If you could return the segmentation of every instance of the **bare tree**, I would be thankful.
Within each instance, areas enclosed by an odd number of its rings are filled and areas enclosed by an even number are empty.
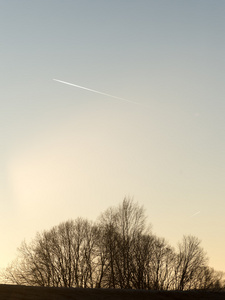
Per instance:
[[[155,236],[154,237],[152,245],[152,252],[151,259],[149,263],[149,280],[151,289],[158,290],[165,290],[170,289],[171,285],[173,281],[173,273],[174,275],[173,269],[175,258],[175,253],[173,249],[167,243],[164,238],[159,238]]]
[[[198,238],[191,236],[184,236],[183,241],[179,244],[177,252],[162,238],[152,235],[150,228],[146,226],[146,220],[144,209],[130,199],[125,198],[119,206],[111,208],[102,213],[97,222],[93,223],[80,218],[61,223],[51,229],[37,234],[35,238],[28,244],[24,241],[18,249],[18,258],[5,271],[1,277],[5,283],[10,283],[23,285],[67,287],[102,288],[119,288],[124,289],[128,288],[141,289],[170,290],[175,289],[183,290],[192,289],[218,289],[225,286],[223,272],[218,272],[207,266],[207,260]]]
[[[119,255],[117,258],[117,267],[119,279],[120,284],[121,288],[132,288],[132,263],[133,259],[134,249],[138,242],[140,235],[144,233],[146,217],[145,216],[143,207],[141,207],[136,203],[129,199],[125,198],[121,204],[118,209],[118,230],[119,236],[118,234],[119,242]]]
[[[118,283],[117,281],[116,268],[116,259],[118,255],[119,248],[118,241],[118,218],[117,214],[116,209],[110,208],[102,214],[99,218],[98,223],[99,232],[98,247],[98,281],[97,286],[99,287],[116,288]]]
[[[133,284],[133,277],[134,266],[133,262],[134,258],[134,250],[137,245],[138,241],[145,230],[145,218],[144,209],[130,199],[125,198],[122,203],[122,204],[115,208],[111,208],[101,215],[99,219],[99,226],[103,228],[104,236],[105,238],[103,242],[104,248],[106,252],[105,254],[106,258],[105,265],[105,275],[108,279],[109,287],[131,288]]]
[[[29,245],[24,241],[18,249],[19,254],[16,260],[12,262],[10,266],[7,267],[3,275],[3,277],[6,283],[11,283],[23,285],[30,285],[47,286],[47,277],[44,268],[37,263],[37,258],[36,254],[34,250],[34,245],[33,243]]]
[[[207,266],[202,266],[204,267],[199,268],[198,272],[196,272],[196,273],[188,288],[191,289],[213,290],[219,290],[223,288],[224,288],[225,284],[224,276],[225,274],[223,272],[214,270],[214,269]]]
[[[24,241],[18,251],[19,253],[18,260],[6,269],[5,274],[7,281],[18,284],[24,284],[33,285],[70,287],[74,286],[85,287],[93,287],[93,277],[92,262],[94,258],[95,238],[95,227],[89,222],[80,218],[74,221],[69,221],[62,223],[48,231],[45,231],[37,234],[35,239],[28,245]]]
[[[188,288],[193,279],[195,275],[199,270],[201,268],[205,266],[207,260],[205,254],[203,250],[200,246],[200,240],[197,238],[193,236],[184,236],[183,239],[182,243],[179,244],[179,251],[177,255],[176,263],[175,268],[176,288],[179,290],[183,290]]]
[[[132,261],[131,259],[132,273],[132,287],[136,289],[150,289],[152,284],[150,278],[151,278],[150,273],[150,264],[152,260],[153,250],[154,238],[155,237],[150,234],[139,234],[135,239],[133,242],[134,243]]]

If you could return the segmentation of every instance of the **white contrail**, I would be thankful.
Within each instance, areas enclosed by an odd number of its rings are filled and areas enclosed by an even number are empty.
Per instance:
[[[193,217],[200,213],[200,211],[197,212],[190,216]]]
[[[56,79],[52,79],[55,81],[69,85],[79,88],[89,91],[103,95],[114,98],[120,100],[136,104],[139,104],[140,106],[140,103],[129,100],[115,96],[102,92],[95,90],[91,89],[81,86],[66,82],[61,80]]]

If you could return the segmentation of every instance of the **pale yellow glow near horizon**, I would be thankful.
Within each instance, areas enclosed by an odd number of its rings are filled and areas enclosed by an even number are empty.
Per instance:
[[[127,136],[125,149],[120,147],[123,137],[116,129],[115,138],[102,127],[97,114],[96,118],[88,114],[89,124],[83,121],[80,123],[72,117],[46,130],[44,135],[36,136],[10,160],[9,169],[12,194],[18,213],[22,218],[18,227],[25,227],[24,235],[17,243],[16,247],[18,247],[23,238],[33,238],[36,232],[46,229],[70,218],[83,217],[93,220],[102,212],[110,206],[121,201],[125,195],[134,196],[134,200],[144,204],[150,212],[146,215],[153,226],[153,231],[164,237],[175,246],[184,233],[196,235],[203,241],[203,245],[211,258],[210,261],[218,270],[221,265],[215,257],[220,253],[220,249],[214,249],[211,243],[212,237],[207,236],[204,229],[207,225],[210,216],[204,207],[199,211],[194,202],[189,204],[185,211],[181,196],[186,198],[185,202],[193,197],[186,181],[182,183],[180,187],[174,181],[166,182],[170,171],[165,169],[165,175],[160,171],[164,168],[164,164],[160,165],[154,158],[161,153],[152,152],[152,158],[146,163],[144,157],[152,146],[143,153],[143,158],[139,157],[138,148],[131,149],[133,135]],[[210,195],[206,198],[201,189],[196,189],[195,194],[199,201],[209,201]],[[89,131],[89,127],[96,127],[96,130]],[[75,129],[78,123],[83,129]],[[164,206],[158,206],[157,202],[162,202]],[[138,154],[139,160],[133,160]],[[110,132],[115,125],[111,124]],[[171,204],[174,198],[178,201]],[[166,226],[169,219],[170,227]],[[217,238],[214,242],[218,244]]]

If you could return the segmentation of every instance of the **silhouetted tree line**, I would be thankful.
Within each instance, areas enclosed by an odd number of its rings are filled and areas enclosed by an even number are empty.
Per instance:
[[[152,234],[150,228],[146,226],[146,219],[143,208],[126,197],[118,207],[110,208],[102,214],[95,223],[80,218],[62,223],[48,231],[38,233],[31,243],[23,242],[18,251],[18,258],[1,274],[6,282],[21,285],[44,286],[65,287],[139,289],[164,290],[211,289],[216,289],[224,287],[223,278],[223,273],[208,267],[206,255],[200,245],[199,239],[193,236],[184,236],[176,251],[163,239]]]

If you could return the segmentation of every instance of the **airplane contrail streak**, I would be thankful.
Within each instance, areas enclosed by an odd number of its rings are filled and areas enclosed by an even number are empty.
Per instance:
[[[200,211],[197,212],[190,216],[193,217],[200,213]]]
[[[56,79],[52,79],[55,81],[65,84],[69,85],[82,89],[92,92],[107,96],[113,98],[124,101],[129,102],[135,104],[139,104],[140,106],[140,103],[129,100],[115,96],[102,92],[88,88],[82,86],[76,85],[71,83]]]

